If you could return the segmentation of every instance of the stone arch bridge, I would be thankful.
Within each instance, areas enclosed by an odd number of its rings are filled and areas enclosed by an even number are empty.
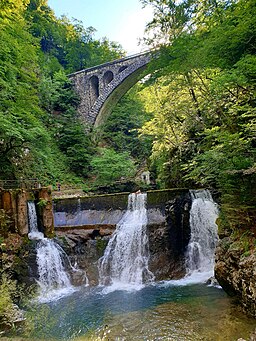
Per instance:
[[[105,63],[100,65],[85,69],[69,75],[69,77],[72,81],[76,90],[80,97],[81,101],[78,110],[84,121],[90,125],[99,126],[110,113],[114,106],[125,93],[137,82],[146,75],[145,68],[152,58],[152,52],[145,52],[143,53]]]

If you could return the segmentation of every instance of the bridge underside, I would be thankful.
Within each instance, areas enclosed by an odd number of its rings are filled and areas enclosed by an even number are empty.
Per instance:
[[[94,125],[96,127],[100,126],[108,117],[112,111],[115,106],[125,93],[141,79],[146,75],[144,71],[146,70],[146,66],[144,66],[139,69],[138,69],[130,75],[112,91],[108,97],[107,97],[97,115],[96,118]]]
[[[146,67],[152,57],[150,53],[145,53],[135,56],[121,59],[72,74],[70,77],[73,82],[75,88],[80,97],[81,101],[78,110],[84,122],[92,126],[96,127],[101,125],[111,112],[116,104],[125,93],[134,85],[147,74]]]

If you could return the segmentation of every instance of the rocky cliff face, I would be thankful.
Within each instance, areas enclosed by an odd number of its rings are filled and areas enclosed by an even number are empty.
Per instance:
[[[256,200],[256,176],[255,169],[253,168],[249,171],[245,171],[241,170],[233,173],[233,179],[227,188],[227,192],[222,194],[220,216],[217,222],[219,229],[220,244],[216,251],[216,262],[215,271],[217,279],[225,291],[236,298],[238,302],[242,305],[244,311],[252,316],[256,317]]]
[[[216,252],[216,257],[215,274],[218,281],[225,291],[236,299],[242,306],[244,311],[248,314],[256,317],[256,228],[255,224],[256,220],[256,207],[252,205],[248,206],[254,202],[247,201],[248,205],[240,205],[238,198],[236,203],[222,205],[220,217],[217,222],[219,229],[220,242]],[[252,201],[255,196],[251,195]]]
[[[221,240],[216,252],[216,258],[215,275],[219,283],[228,294],[236,298],[238,302],[242,305],[244,311],[255,317],[256,317],[256,255],[255,250],[253,253],[246,251],[242,248],[240,243],[234,242],[230,237],[226,237]]]
[[[97,227],[99,226],[93,226],[89,229],[72,229],[64,231],[56,231],[56,241],[58,242],[68,255],[72,265],[76,264],[79,269],[85,271],[89,281],[90,285],[98,285],[98,259],[103,255],[104,251],[109,239],[114,231],[115,227],[114,225],[105,226]],[[73,285],[81,285],[79,278],[73,278]]]

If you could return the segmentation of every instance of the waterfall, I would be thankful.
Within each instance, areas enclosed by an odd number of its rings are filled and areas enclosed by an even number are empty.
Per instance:
[[[37,218],[36,209],[34,201],[29,201],[28,203],[27,201],[28,211],[28,215],[29,231],[28,238],[32,240],[40,239],[44,238],[44,234],[38,231]]]
[[[218,216],[218,210],[217,206],[208,190],[198,190],[196,191],[190,191],[192,199],[192,204],[190,212],[190,221],[191,235],[187,250],[186,259],[187,275],[193,275],[204,274],[203,278],[213,276],[214,264],[214,258],[215,250],[218,240],[217,226],[215,222]]]
[[[39,277],[37,281],[40,288],[40,295],[39,300],[42,301],[55,299],[74,290],[71,285],[69,277],[65,270],[64,264],[66,264],[74,270],[69,261],[68,257],[62,248],[53,240],[44,237],[44,234],[38,231],[36,210],[35,207],[35,203],[31,201],[32,202],[28,202],[28,209],[29,231],[28,237],[32,240],[38,240],[36,247],[36,260],[38,268],[38,275]]]
[[[37,248],[37,261],[39,277],[38,282],[42,292],[46,292],[53,289],[67,288],[72,286],[71,285],[68,274],[66,272],[64,266],[65,261],[69,263],[68,257],[62,248],[56,243],[52,240],[46,238],[42,238],[38,243]]]
[[[132,285],[134,287],[141,287],[144,282],[152,281],[154,277],[148,268],[148,259],[149,255],[148,244],[148,238],[146,232],[147,221],[146,198],[147,198],[146,194],[129,194],[128,205],[126,212],[118,224],[116,230],[110,240],[106,248],[103,256],[99,261],[99,279],[101,285],[111,285],[117,288],[127,288]]]

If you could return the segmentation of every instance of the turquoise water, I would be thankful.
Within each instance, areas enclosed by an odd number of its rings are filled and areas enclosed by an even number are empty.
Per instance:
[[[203,284],[179,285],[175,282],[165,282],[143,287],[145,288],[135,291],[115,291],[105,294],[103,288],[81,288],[72,294],[56,301],[43,304],[34,304],[27,315],[28,321],[33,323],[33,329],[26,335],[28,340],[74,340],[78,341],[87,340],[146,340],[150,341],[161,340],[228,340],[233,341],[241,337],[247,339],[256,326],[255,320],[247,317],[239,311],[237,307],[227,295],[221,289]]]
[[[52,290],[52,286],[47,285],[50,289],[46,297],[45,291],[40,294],[37,303],[33,302],[27,310],[27,326],[15,341],[27,340],[32,341],[72,341],[95,341],[99,340],[112,341],[158,341],[162,340],[185,341],[235,341],[241,338],[248,340],[251,333],[256,327],[256,319],[251,319],[242,314],[232,300],[219,288],[202,284],[213,275],[214,255],[214,235],[217,243],[216,207],[207,191],[197,191],[194,195],[193,204],[191,210],[191,243],[188,248],[188,254],[193,261],[189,262],[188,271],[189,275],[180,280],[160,282],[143,286],[143,275],[147,269],[147,262],[143,262],[147,256],[144,231],[146,224],[146,196],[142,194],[129,196],[130,207],[117,228],[118,235],[113,235],[113,246],[111,239],[104,255],[105,265],[100,270],[101,284],[111,283],[111,286],[74,288],[70,285],[57,286],[57,290]],[[49,274],[54,266],[49,268],[42,266],[44,273]],[[44,253],[40,251],[41,258],[48,257],[51,252]]]

